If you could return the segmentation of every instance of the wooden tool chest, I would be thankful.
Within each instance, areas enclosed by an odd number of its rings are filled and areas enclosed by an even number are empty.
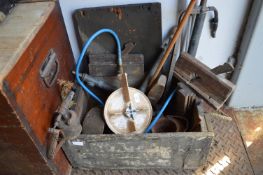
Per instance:
[[[61,102],[59,87],[57,83],[57,79],[72,80],[71,71],[74,67],[74,61],[63,21],[58,4],[54,2],[38,2],[34,3],[19,4],[15,7],[10,15],[0,25],[0,174],[55,174],[70,174],[71,167],[64,154],[61,149],[53,161],[46,159],[47,139],[47,132],[51,122],[53,113]]]

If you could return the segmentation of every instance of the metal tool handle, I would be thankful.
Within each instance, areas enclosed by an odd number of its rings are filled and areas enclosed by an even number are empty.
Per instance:
[[[168,47],[161,61],[156,70],[149,83],[149,87],[151,87],[157,78],[160,72],[168,57],[180,35],[194,7],[196,2],[196,0],[191,0],[191,1],[185,13],[185,14],[182,19]]]

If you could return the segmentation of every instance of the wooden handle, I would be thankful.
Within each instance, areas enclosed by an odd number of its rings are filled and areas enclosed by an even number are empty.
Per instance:
[[[151,87],[158,76],[161,70],[169,55],[173,48],[181,33],[188,19],[191,14],[196,2],[196,0],[191,0],[191,1],[186,11],[184,16],[183,17],[181,22],[180,22],[178,27],[171,41],[169,46],[166,51],[161,61],[152,78],[149,83],[149,87]]]
[[[121,85],[123,93],[124,100],[126,104],[130,104],[130,96],[129,92],[128,83],[127,75],[128,74],[125,73],[121,74]]]

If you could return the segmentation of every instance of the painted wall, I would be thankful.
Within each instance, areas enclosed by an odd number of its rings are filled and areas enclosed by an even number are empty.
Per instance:
[[[263,71],[263,61],[262,57],[263,53],[263,39],[262,35],[263,23],[263,4],[262,0],[255,0],[254,2],[252,11],[249,19],[249,23],[244,36],[240,50],[239,55],[240,62],[238,64],[238,70],[239,76],[234,74],[234,80],[236,80],[236,89],[231,99],[229,104],[230,106],[239,108],[240,107],[263,107],[263,77],[262,79]]]
[[[222,64],[233,54],[236,44],[238,40],[238,36],[248,5],[251,0],[208,0],[208,5],[216,6],[219,12],[219,24],[217,33],[217,37],[214,39],[210,37],[209,23],[208,22],[209,18],[212,14],[207,15],[205,24],[201,38],[199,47],[197,53],[197,57],[204,63],[208,66],[212,68],[220,64]],[[187,1],[179,0],[112,0],[60,0],[60,3],[65,23],[67,30],[74,55],[75,59],[77,59],[79,55],[79,49],[78,47],[72,20],[72,14],[75,9],[87,7],[93,7],[104,6],[117,5],[130,4],[152,2],[160,2],[162,5],[162,21],[163,37],[166,35],[170,28],[176,24],[177,14],[178,12],[186,6],[184,5],[190,1],[188,0]]]

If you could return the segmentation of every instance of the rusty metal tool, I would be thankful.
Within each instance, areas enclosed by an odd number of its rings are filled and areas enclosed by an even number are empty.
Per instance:
[[[82,133],[85,134],[103,134],[104,129],[105,125],[105,123],[103,119],[103,114],[102,110],[98,107],[92,107],[87,113],[83,121],[82,126]]]
[[[187,118],[183,117],[184,116],[172,115],[168,115],[159,119],[155,126],[152,128],[152,132],[155,133],[175,132],[186,132],[188,129],[188,122]]]
[[[49,159],[53,159],[63,144],[66,140],[73,139],[80,135],[82,128],[78,117],[75,111],[69,109],[73,99],[75,93],[72,89],[68,94],[66,98],[62,101],[62,103],[59,108],[56,112],[56,118],[53,127],[48,129],[49,137],[49,144],[47,152],[47,156]]]
[[[166,51],[162,59],[149,83],[149,87],[151,87],[157,78],[161,70],[169,55],[173,48],[181,33],[194,7],[196,2],[196,0],[191,0],[191,1],[183,17],[181,22],[180,22],[178,27],[173,37],[169,46]]]

